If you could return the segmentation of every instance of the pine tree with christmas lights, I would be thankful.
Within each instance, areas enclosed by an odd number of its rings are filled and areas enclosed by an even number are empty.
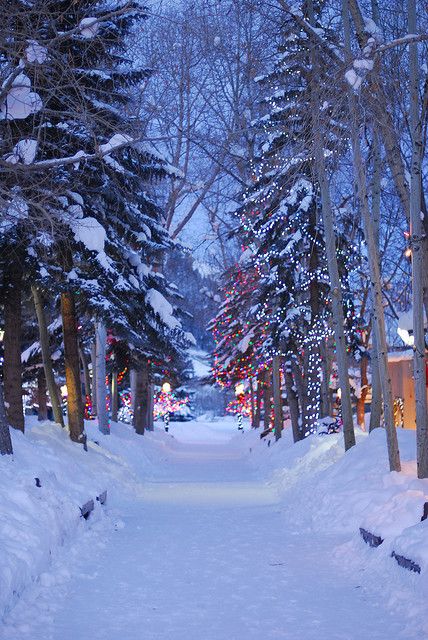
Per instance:
[[[254,250],[254,263],[260,274],[260,281],[256,309],[257,318],[270,328],[263,346],[266,358],[280,355],[294,381],[292,387],[299,399],[300,417],[294,416],[294,433],[303,436],[314,430],[318,417],[329,412],[327,343],[330,335],[330,320],[328,274],[324,249],[322,215],[314,172],[310,134],[310,87],[309,76],[312,72],[306,34],[296,31],[294,21],[285,18],[280,47],[271,71],[259,80],[266,88],[268,95],[264,102],[266,113],[259,119],[260,157],[254,169],[255,185],[248,191],[245,203],[240,212],[241,227],[246,243]],[[336,123],[331,132],[331,153],[340,145],[341,126]]]

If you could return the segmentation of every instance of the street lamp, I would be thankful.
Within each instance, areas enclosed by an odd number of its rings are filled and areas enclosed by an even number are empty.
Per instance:
[[[235,387],[235,394],[237,399],[238,405],[238,430],[244,431],[243,430],[243,418],[241,410],[241,402],[240,402],[245,390],[243,383],[238,383]]]
[[[171,391],[171,387],[170,383],[166,381],[166,382],[163,383],[162,387],[162,391],[166,396],[166,410],[164,414],[164,427],[166,432],[170,431],[169,430],[169,425],[170,417],[168,404],[169,402],[169,394]]]

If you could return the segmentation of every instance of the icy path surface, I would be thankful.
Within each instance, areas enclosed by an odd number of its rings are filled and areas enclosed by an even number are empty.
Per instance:
[[[385,640],[409,638],[402,622],[364,591],[356,577],[345,576],[331,559],[330,549],[342,541],[336,538],[302,536],[287,525],[287,506],[279,505],[276,494],[247,464],[239,449],[228,446],[229,434],[212,442],[186,440],[174,451],[168,451],[156,477],[149,483],[141,482],[139,499],[109,505],[110,517],[88,526],[78,544],[66,546],[48,574],[42,575],[40,582],[27,592],[9,616],[2,637],[6,640],[272,640],[280,638],[292,640]]]

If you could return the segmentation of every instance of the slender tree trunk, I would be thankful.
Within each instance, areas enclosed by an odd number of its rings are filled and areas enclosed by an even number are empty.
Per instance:
[[[294,384],[291,367],[291,362],[287,361],[284,368],[285,384],[287,399],[290,415],[294,442],[301,440],[302,436],[300,426],[300,415],[298,399],[295,385]]]
[[[131,400],[131,406],[132,412],[135,412],[136,387],[137,379],[137,372],[134,368],[130,370],[130,378]]]
[[[105,325],[101,320],[97,320],[95,325],[96,345],[96,368],[97,398],[97,407],[98,427],[100,432],[106,435],[110,434],[109,422],[107,408],[106,377],[106,341],[107,337]]]
[[[358,115],[355,97],[350,87],[348,93],[349,102],[351,142],[353,155],[353,163],[360,205],[364,224],[365,238],[367,245],[368,260],[372,294],[374,303],[374,316],[377,334],[378,355],[383,397],[385,425],[387,436],[388,451],[390,470],[401,471],[400,459],[396,429],[394,425],[393,402],[387,356],[387,345],[384,314],[380,273],[379,258],[373,224],[368,204],[368,198],[366,186],[366,178],[359,138]],[[344,28],[345,53],[349,66],[352,62],[350,43],[350,29],[348,0],[342,0],[342,8]]]
[[[137,434],[143,435],[147,426],[148,416],[148,410],[147,406],[149,381],[148,368],[144,363],[136,372],[136,382],[135,399],[133,423],[135,430]]]
[[[80,375],[80,369],[78,345],[77,317],[75,307],[75,303],[74,294],[69,291],[61,293],[61,309],[63,332],[65,363],[65,367],[67,390],[67,404],[68,426],[70,437],[72,441],[81,443],[86,447],[86,437],[84,431],[84,412],[83,408]]]
[[[320,411],[321,417],[331,416],[331,403],[329,383],[330,379],[330,363],[329,359],[328,346],[325,339],[320,346],[321,368],[321,376],[320,399]]]
[[[380,377],[378,354],[379,349],[377,335],[377,329],[374,318],[373,310],[374,304],[373,296],[371,292],[371,301],[372,309],[371,314],[372,336],[371,364],[372,394],[369,432],[381,426],[382,404],[382,389]],[[373,139],[373,176],[372,199],[372,216],[374,237],[377,251],[379,252],[380,220],[381,196],[381,178],[382,174],[381,157],[381,148],[379,135],[375,127]],[[373,16],[378,24],[379,16],[377,2],[372,0]]]
[[[38,421],[43,421],[47,420],[48,416],[47,403],[47,396],[46,391],[47,391],[45,374],[43,368],[40,368],[37,379],[38,383]]]
[[[421,180],[423,149],[422,136],[422,125],[419,112],[419,65],[417,44],[411,44],[409,48],[410,113],[410,129],[412,141],[412,155],[410,181],[410,208],[412,263],[412,298],[414,349],[414,366],[417,442],[417,469],[419,478],[428,478],[428,422],[426,388],[426,357],[424,319],[424,266],[424,252],[426,252],[426,240],[424,236],[423,214],[421,217]],[[409,33],[417,33],[416,0],[408,0],[408,25]]]
[[[38,323],[39,333],[39,338],[46,382],[51,403],[54,421],[62,427],[64,427],[64,421],[58,388],[55,379],[50,351],[48,330],[42,297],[39,289],[33,284],[31,288]]]
[[[154,415],[153,417],[154,409],[154,386],[151,382],[148,386],[148,409],[147,426],[147,430],[152,431],[154,430]]]
[[[261,419],[261,411],[263,394],[264,378],[264,371],[260,371],[257,378],[256,406],[255,413],[255,428],[259,428]]]
[[[251,414],[251,427],[255,429],[255,397],[254,382],[252,378],[249,379],[250,392]]]
[[[118,379],[117,381],[118,375],[116,370],[112,372],[111,395],[111,415],[112,421],[117,422],[118,414]]]
[[[268,429],[270,427],[271,407],[271,373],[269,370],[265,370],[265,375],[263,393],[264,415],[264,429]]]
[[[79,346],[79,355],[84,377],[84,385],[85,389],[84,398],[86,399],[87,397],[91,398],[91,385],[90,374],[89,370],[88,361],[85,353],[83,347]]]
[[[3,385],[0,380],[0,455],[13,455],[13,450],[12,443],[11,439],[4,401],[3,389]]]
[[[97,377],[96,354],[96,336],[91,346],[91,365],[92,381],[91,390],[92,412],[92,416],[95,417],[97,416]]]
[[[4,399],[10,426],[24,432],[24,418],[22,392],[22,375],[21,352],[22,326],[22,314],[21,305],[23,273],[19,258],[11,257],[10,261],[5,270],[3,295],[4,299],[4,361],[3,365],[4,387]]]
[[[279,356],[274,356],[272,363],[273,394],[274,398],[274,424],[275,440],[278,440],[281,436],[283,425],[282,397],[281,390],[280,367],[280,360]]]

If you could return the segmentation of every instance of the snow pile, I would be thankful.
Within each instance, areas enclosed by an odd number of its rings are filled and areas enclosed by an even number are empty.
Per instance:
[[[94,217],[87,217],[83,218],[78,218],[71,221],[71,225],[76,242],[82,242],[88,250],[97,252],[98,253],[104,253],[106,237],[106,232],[104,228]]]
[[[43,64],[47,60],[48,54],[46,47],[34,40],[28,40],[28,45],[25,51],[27,62],[32,63]]]
[[[100,27],[100,23],[96,17],[86,17],[80,21],[79,26],[80,33],[82,37],[86,39],[90,39],[96,36],[98,32]]]
[[[5,101],[0,106],[0,119],[6,119],[10,120],[19,119],[24,119],[33,114],[39,112],[43,105],[40,96],[36,93],[31,91],[31,79],[23,73],[20,73],[13,81],[10,89],[7,94]]]
[[[343,434],[313,435],[293,445],[291,429],[287,428],[279,442],[268,449],[263,441],[252,440],[252,460],[255,465],[269,469],[271,482],[283,496],[284,501],[289,505],[291,489],[299,497],[293,505],[292,515],[297,527],[309,530],[319,530],[338,533],[355,534],[361,526],[374,534],[391,540],[409,526],[419,522],[423,512],[423,505],[428,499],[428,480],[418,480],[416,476],[415,451],[415,432],[403,430],[398,432],[403,471],[401,473],[389,472],[385,433],[384,429],[375,429],[370,435],[357,430],[357,445],[344,453]]]
[[[152,308],[155,314],[159,316],[161,320],[170,330],[179,329],[181,326],[180,322],[173,314],[173,307],[159,291],[151,287],[147,292],[145,297],[146,301]]]
[[[6,161],[12,164],[16,164],[20,162],[27,165],[33,163],[37,152],[38,145],[37,141],[29,138],[20,141],[14,146],[13,153],[6,157]]]

